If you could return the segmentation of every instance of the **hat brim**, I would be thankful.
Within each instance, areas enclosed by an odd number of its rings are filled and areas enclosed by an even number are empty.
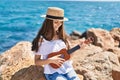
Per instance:
[[[47,18],[46,15],[40,15],[40,17],[49,19],[54,20],[55,20],[57,19]],[[68,21],[69,19],[65,17],[61,20],[59,21]],[[59,19],[58,18],[58,20],[59,20]]]

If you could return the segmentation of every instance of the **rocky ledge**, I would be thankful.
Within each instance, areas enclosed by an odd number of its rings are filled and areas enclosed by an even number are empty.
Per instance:
[[[85,38],[92,37],[94,38],[94,40],[93,44],[88,45],[85,49],[80,49],[73,53],[74,54],[72,60],[74,61],[73,64],[74,68],[81,80],[119,80],[120,78],[120,28],[115,28],[110,31],[107,31],[107,30],[91,28],[92,29],[87,30],[85,33],[81,34],[78,32],[73,32],[69,38],[72,44],[71,45],[72,47],[76,45],[82,40]],[[0,80],[46,80],[43,73],[43,67],[41,66],[36,66],[34,63],[34,56],[32,51],[31,50],[31,42],[26,41],[22,41],[18,43],[13,47],[11,49],[6,51],[0,55]]]

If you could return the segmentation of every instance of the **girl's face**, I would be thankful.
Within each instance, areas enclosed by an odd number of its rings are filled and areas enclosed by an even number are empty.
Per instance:
[[[62,21],[58,20],[53,20],[53,22],[54,30],[57,31],[62,24]]]

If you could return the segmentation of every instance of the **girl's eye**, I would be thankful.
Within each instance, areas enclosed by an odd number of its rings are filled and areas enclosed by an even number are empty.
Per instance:
[[[59,22],[55,22],[53,23],[57,23]]]
[[[55,24],[62,23],[61,21],[54,21]]]

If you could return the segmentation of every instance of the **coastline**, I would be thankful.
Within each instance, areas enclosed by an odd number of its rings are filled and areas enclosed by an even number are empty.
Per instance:
[[[81,79],[81,80],[85,79],[92,80],[100,79],[98,80],[119,80],[120,78],[120,46],[120,28],[113,28],[110,32],[106,30],[98,28],[92,28],[88,30],[83,34],[81,34],[78,32],[71,33],[70,37],[69,35],[70,42],[73,44],[70,46],[74,46],[79,43],[80,40],[83,40],[83,38],[87,38],[92,36],[95,40],[94,40],[93,44],[88,45],[85,49],[74,52],[74,55],[72,59],[73,61],[73,66],[78,75],[82,76]],[[34,56],[32,51],[31,50],[31,42],[27,41],[22,41],[20,42],[19,42],[14,46],[10,49],[6,51],[2,54],[0,54],[0,76],[1,80],[29,80],[33,79],[38,80],[45,80],[43,73],[43,67],[41,66],[35,66],[34,61]]]
[[[93,27],[95,28],[99,28],[99,27],[106,30],[109,30],[115,27],[119,27],[120,23],[120,11],[119,13],[120,3],[118,2],[112,2],[108,3],[104,2],[89,2],[65,1],[59,1],[57,5],[55,1],[41,2],[43,1],[27,1],[27,3],[24,1],[9,1],[11,2],[4,0],[6,1],[1,1],[0,6],[0,13],[1,11],[0,18],[1,18],[0,23],[0,45],[1,43],[0,50],[1,51],[0,53],[13,46],[20,41],[24,40],[27,41],[32,41],[36,32],[37,32],[42,23],[44,19],[39,16],[45,14],[47,7],[52,6],[60,7],[64,9],[65,11],[65,17],[66,17],[70,20],[67,22],[65,22],[65,28],[67,32],[67,33],[71,33],[73,30],[77,30],[81,32],[83,32],[88,29]],[[24,6],[25,5],[27,6]]]

